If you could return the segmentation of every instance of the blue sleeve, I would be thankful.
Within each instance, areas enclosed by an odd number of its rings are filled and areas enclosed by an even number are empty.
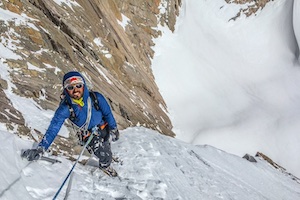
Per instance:
[[[99,93],[95,93],[97,94],[97,96],[99,103],[100,110],[102,111],[103,116],[105,120],[108,124],[109,128],[112,129],[116,128],[117,126],[116,122],[110,107],[108,103],[103,95]]]
[[[65,120],[66,119],[70,116],[70,112],[68,106],[65,104],[60,104],[60,105],[56,111],[46,132],[43,138],[39,144],[39,146],[43,147],[46,151],[48,149],[57,135],[59,131]]]

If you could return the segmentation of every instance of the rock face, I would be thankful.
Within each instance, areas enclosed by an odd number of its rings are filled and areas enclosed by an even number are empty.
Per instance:
[[[148,1],[122,0],[67,0],[63,1],[41,0],[7,0],[0,4],[1,8],[17,15],[23,15],[28,19],[26,23],[21,23],[16,20],[4,21],[0,19],[1,35],[1,42],[5,47],[10,47],[9,41],[15,41],[13,51],[21,57],[21,59],[7,59],[3,61],[9,68],[9,77],[16,87],[14,91],[17,95],[34,99],[42,108],[55,110],[59,103],[62,89],[61,82],[64,73],[75,69],[83,73],[87,80],[91,89],[99,91],[105,95],[113,110],[120,129],[139,124],[159,131],[167,135],[174,136],[171,123],[165,111],[166,106],[155,83],[151,68],[151,59],[154,53],[151,48],[154,44],[151,39],[157,37],[161,34],[157,28],[159,24],[164,24],[174,31],[175,19],[182,1],[176,0],[165,2],[158,0]],[[3,91],[7,89],[7,82],[1,77],[0,82],[1,103],[0,121],[10,127],[12,123],[19,125],[20,131],[24,134],[28,134],[22,113],[13,107]]]
[[[241,4],[245,5],[245,8],[241,9],[240,10],[235,17],[234,17],[230,20],[235,20],[239,17],[240,17],[242,13],[246,15],[248,17],[254,14],[259,10],[263,9],[267,3],[275,0],[224,0],[228,3]]]

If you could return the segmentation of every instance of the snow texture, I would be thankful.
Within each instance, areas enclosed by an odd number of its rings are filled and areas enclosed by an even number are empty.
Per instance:
[[[212,199],[243,199],[248,200],[276,199],[294,200],[300,198],[300,188],[297,182],[273,167],[264,161],[257,158],[258,162],[254,163],[207,145],[192,145],[170,137],[164,136],[154,131],[140,127],[135,127],[121,131],[121,139],[111,145],[116,156],[122,159],[123,165],[113,163],[113,167],[118,171],[119,177],[115,178],[108,177],[101,170],[88,166],[77,165],[74,171],[71,188],[68,199],[146,199]],[[22,149],[31,147],[32,143],[5,131],[0,131],[0,159],[1,163],[0,180],[0,200],[20,199],[24,200],[43,199],[52,199],[74,163],[60,156],[58,158],[62,163],[51,164],[45,161],[29,162],[20,158],[20,153]],[[64,199],[67,184],[66,184],[57,199]]]

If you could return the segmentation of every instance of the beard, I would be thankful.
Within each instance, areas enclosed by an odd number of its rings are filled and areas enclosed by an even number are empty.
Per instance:
[[[83,90],[79,89],[75,89],[70,96],[71,96],[71,98],[78,100],[83,96]]]

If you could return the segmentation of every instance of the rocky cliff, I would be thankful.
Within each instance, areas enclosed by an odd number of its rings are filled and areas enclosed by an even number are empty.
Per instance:
[[[44,109],[55,110],[59,103],[62,89],[61,82],[64,73],[75,69],[83,73],[87,80],[90,88],[101,92],[105,95],[113,110],[120,129],[139,124],[159,131],[170,136],[174,136],[171,123],[165,111],[166,106],[155,83],[151,68],[151,59],[154,53],[151,47],[155,44],[151,40],[161,34],[157,27],[161,25],[167,25],[173,31],[175,20],[182,0],[162,1],[158,0],[146,1],[124,0],[4,0],[0,5],[3,12],[13,17],[8,20],[0,18],[1,44],[18,55],[18,59],[5,58],[1,56],[1,62],[9,67],[8,75],[16,87],[12,91],[22,97],[32,98]],[[2,76],[0,82],[0,122],[6,124],[8,128],[13,129],[13,124],[18,124],[18,133],[30,135],[30,131],[25,122],[21,112],[11,104],[10,100],[5,94],[9,84]],[[18,20],[18,16],[22,17],[26,20]]]
[[[267,3],[275,0],[224,0],[229,4],[240,4],[244,6],[244,8],[241,8],[237,14],[236,15],[236,16],[229,20],[235,20],[241,16],[243,14],[247,17],[252,16],[250,15],[255,15],[258,11],[263,9]]]

